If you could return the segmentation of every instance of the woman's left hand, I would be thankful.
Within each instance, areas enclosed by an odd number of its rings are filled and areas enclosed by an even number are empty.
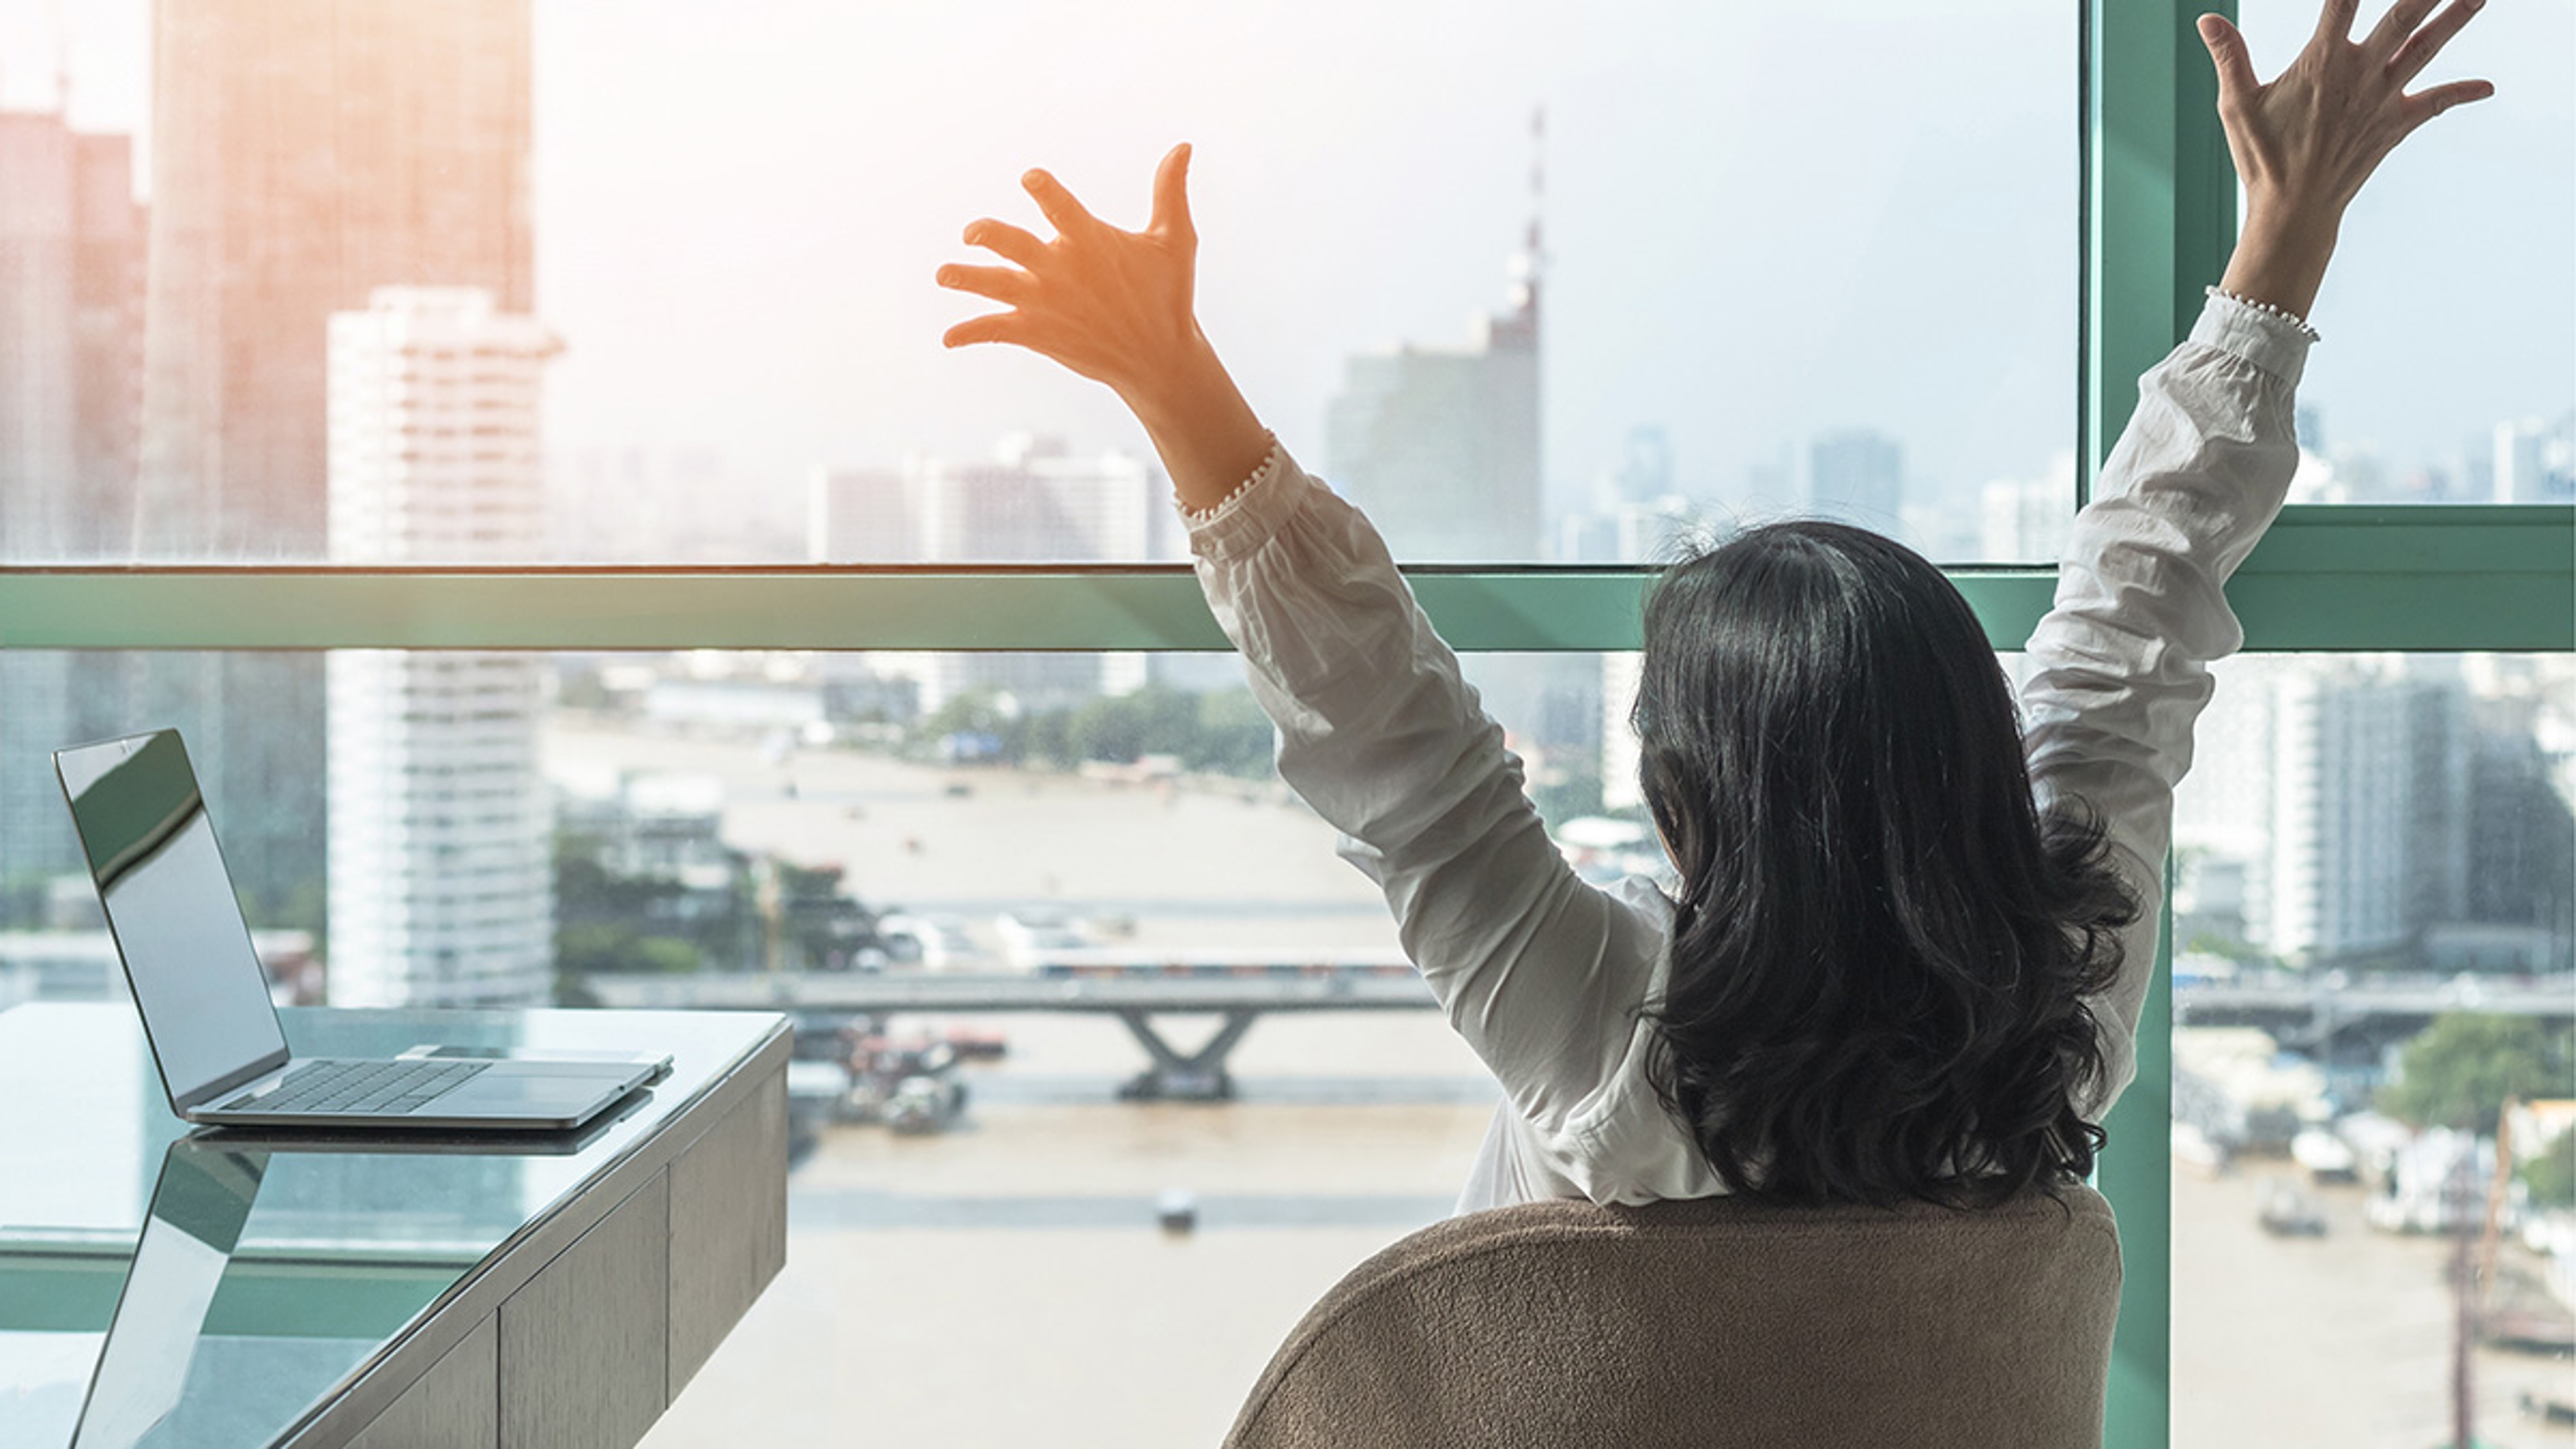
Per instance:
[[[2269,83],[2257,81],[2242,34],[2221,15],[2203,15],[2197,25],[2217,72],[2219,116],[2248,202],[2243,226],[2222,285],[2226,290],[2304,316],[2313,306],[2346,209],[2387,155],[2422,124],[2456,106],[2485,98],[2495,89],[2487,80],[2453,81],[2410,93],[2406,89],[2480,9],[2485,0],[2453,0],[2436,15],[2437,0],[2397,0],[2361,42],[2351,40],[2358,0],[2325,0],[2316,32],[2284,71]]]

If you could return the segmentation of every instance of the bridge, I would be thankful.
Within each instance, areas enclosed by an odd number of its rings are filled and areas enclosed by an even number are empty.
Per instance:
[[[870,1015],[1001,1012],[1086,1012],[1114,1016],[1142,1046],[1152,1064],[1120,1090],[1126,1099],[1224,1100],[1234,1092],[1225,1061],[1262,1014],[1275,1012],[1423,1010],[1437,1006],[1428,988],[1411,972],[1341,969],[1312,973],[1239,974],[1244,968],[1228,964],[1220,973],[1159,974],[1163,969],[1057,975],[794,973],[589,976],[586,982],[603,1006],[639,1009],[754,1009],[798,1013]],[[1190,1052],[1174,1047],[1157,1027],[1157,1016],[1217,1014],[1222,1021],[1205,1043]]]
[[[2451,1012],[2514,1015],[2561,1022],[2576,1021],[2576,975],[2525,977],[2268,972],[2221,979],[2182,977],[2174,987],[2176,1025],[2264,1027],[2283,1045],[2321,1056],[2345,1038],[2382,1043],[2414,1034],[2434,1017]]]
[[[1044,958],[1032,972],[1007,974],[779,973],[591,976],[587,984],[604,1006],[643,1009],[751,1009],[867,1016],[1009,1012],[1083,1012],[1115,1016],[1148,1054],[1150,1066],[1120,1090],[1130,1099],[1222,1100],[1233,1094],[1226,1059],[1262,1014],[1276,1012],[1423,1010],[1437,1006],[1428,989],[1407,967],[1354,957],[1301,966],[1248,964],[1244,959],[1112,964],[1105,953],[1083,952],[1081,960]],[[2411,1035],[2436,1015],[2451,1012],[2499,1013],[2559,1021],[2576,1020],[2576,976],[2526,978],[2271,972],[2223,979],[2184,976],[2175,986],[2176,1025],[2265,1027],[2282,1045],[2324,1057],[2337,1043],[2370,1048]],[[1173,1015],[1216,1015],[1221,1023],[1200,1047],[1186,1052],[1170,1043],[1155,1019]]]

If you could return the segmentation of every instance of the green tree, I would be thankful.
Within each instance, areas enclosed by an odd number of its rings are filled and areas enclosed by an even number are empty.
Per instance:
[[[843,893],[844,870],[839,864],[808,868],[780,860],[776,863],[782,930],[788,969],[815,970],[848,964],[854,952],[875,939],[875,920],[855,897]]]
[[[711,963],[738,970],[754,964],[759,928],[746,861],[735,855],[730,888],[721,892],[694,890],[673,877],[626,875],[610,871],[598,856],[603,845],[594,835],[564,830],[555,839],[556,951],[559,972],[576,974],[585,970],[638,971],[696,969]]]
[[[699,947],[686,939],[648,934],[629,924],[594,923],[569,926],[559,931],[556,940],[558,975],[586,976],[595,973],[631,974],[648,973],[687,974],[701,970],[705,960]]]
[[[1145,754],[1169,754],[1188,758],[1196,745],[1198,708],[1195,697],[1164,687],[1149,687],[1124,695],[1106,696],[1087,701],[1074,712],[1069,727],[1069,743],[1078,759],[1130,764]]]
[[[1024,721],[1023,748],[1027,760],[1061,769],[1070,768],[1079,763],[1079,757],[1072,743],[1071,730],[1072,710],[1054,710],[1030,716]]]
[[[2536,1207],[2576,1208],[2576,1127],[2560,1131],[2547,1147],[2524,1163],[2520,1171]]]
[[[1015,709],[1005,709],[1000,695],[991,689],[975,689],[950,698],[940,709],[921,721],[914,736],[920,748],[935,749],[942,740],[954,735],[987,736],[999,743],[999,753],[994,763],[1017,764],[1023,755],[1026,716]]]
[[[2381,1110],[2414,1126],[2465,1126],[2481,1134],[2493,1134],[2504,1100],[2567,1095],[2572,1055],[2567,1033],[2550,1031],[2534,1018],[2455,1012],[2438,1017],[2402,1049],[2396,1079],[2380,1093]]]
[[[1189,747],[1181,752],[1189,769],[1262,779],[1272,773],[1275,737],[1273,726],[1249,690],[1240,688],[1206,693],[1197,699],[1194,737]]]

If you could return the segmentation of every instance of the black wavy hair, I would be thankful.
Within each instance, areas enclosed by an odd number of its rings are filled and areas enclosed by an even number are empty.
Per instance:
[[[2112,869],[2100,820],[2072,806],[2042,816],[2034,803],[2010,687],[1974,613],[1952,583],[1914,551],[1856,527],[1800,520],[1752,530],[1667,570],[1646,602],[1642,680],[1634,711],[1643,793],[1681,876],[1668,987],[1643,1013],[1655,1036],[1651,1075],[1656,1091],[1731,1191],[1787,1202],[1988,1204],[2035,1185],[2048,1193],[2088,1172],[2105,1135],[2074,1104],[2107,1070],[2088,996],[2107,987],[2120,966],[2119,929],[2137,918],[2139,901]]]

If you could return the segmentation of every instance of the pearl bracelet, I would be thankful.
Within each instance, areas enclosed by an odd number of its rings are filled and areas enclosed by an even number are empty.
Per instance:
[[[1255,467],[1252,473],[1217,502],[1203,509],[1191,509],[1183,505],[1184,520],[1189,523],[1198,523],[1208,520],[1237,502],[1257,484],[1269,470],[1277,445],[1276,434],[1265,430],[1265,447],[1261,461]]]
[[[2222,298],[2273,317],[2291,326],[2312,343],[2321,340],[2321,334],[2303,318],[2281,307],[2242,296],[2213,285],[2205,288],[2205,294],[2210,297]]]

